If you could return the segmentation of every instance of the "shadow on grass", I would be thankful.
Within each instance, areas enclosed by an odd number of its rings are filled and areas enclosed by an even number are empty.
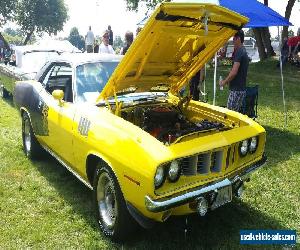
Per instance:
[[[263,126],[266,130],[267,135],[266,146],[266,151],[268,158],[268,164],[269,166],[271,162],[273,164],[277,164],[279,163],[287,160],[293,155],[300,152],[300,143],[299,136],[295,134],[291,133],[287,131],[268,126]]]
[[[239,239],[239,230],[244,229],[282,229],[281,225],[271,217],[267,216],[259,211],[252,208],[239,200],[235,200],[231,203],[214,211],[209,212],[206,217],[200,217],[196,215],[172,217],[164,223],[159,223],[151,230],[141,230],[124,244],[117,244],[113,243],[99,232],[99,240],[109,248],[140,249],[201,249],[213,248],[222,249],[236,249],[240,248]],[[96,220],[96,213],[93,206],[92,199],[92,192],[63,167],[54,159],[50,156],[46,156],[44,160],[34,162],[34,164],[40,172],[47,180],[73,209],[74,213],[80,215],[87,223],[91,228],[97,234],[99,230]],[[91,241],[91,246],[97,246],[97,243]]]
[[[167,222],[158,225],[153,229],[140,234],[138,239],[126,245],[129,248],[133,247],[151,249],[241,249],[241,246],[239,242],[239,233],[241,229],[282,229],[281,225],[271,217],[261,213],[261,212],[252,208],[239,200],[234,200],[233,202],[222,207],[214,211],[210,211],[205,217],[201,217],[195,214],[189,216],[171,217]]]
[[[97,229],[97,225],[94,212],[92,201],[92,194],[91,190],[82,183],[71,173],[49,154],[45,152],[43,155],[42,159],[31,161],[36,168],[46,179],[50,186],[54,187],[57,192],[59,193],[66,203],[70,204],[75,214],[80,214],[88,223],[95,230]]]
[[[2,100],[10,106],[15,108],[14,101],[13,100],[13,96],[14,95],[10,94],[8,96],[4,98],[3,96]]]

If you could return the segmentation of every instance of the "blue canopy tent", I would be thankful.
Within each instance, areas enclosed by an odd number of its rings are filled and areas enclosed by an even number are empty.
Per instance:
[[[260,27],[281,26],[288,26],[292,25],[288,20],[269,7],[264,5],[256,0],[174,0],[171,2],[181,2],[190,3],[195,2],[206,3],[210,3],[218,5],[229,9],[249,18],[249,21],[245,28],[256,28]],[[142,20],[137,25],[143,26],[146,22],[149,16],[147,16]]]
[[[219,5],[225,7],[249,18],[249,23],[244,27],[249,28],[268,27],[273,26],[288,26],[292,25],[288,20],[269,7],[261,3],[256,0],[219,0]]]

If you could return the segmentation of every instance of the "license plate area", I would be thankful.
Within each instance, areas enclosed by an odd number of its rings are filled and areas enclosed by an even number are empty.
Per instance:
[[[232,198],[232,186],[230,185],[228,186],[226,186],[219,189],[217,189],[217,195],[215,200],[211,206],[212,211],[213,210],[227,203],[231,202]]]

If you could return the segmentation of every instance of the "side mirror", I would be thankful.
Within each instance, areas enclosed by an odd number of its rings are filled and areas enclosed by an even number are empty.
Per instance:
[[[52,93],[53,98],[56,100],[58,100],[59,104],[62,105],[64,96],[64,92],[61,90],[54,90]]]

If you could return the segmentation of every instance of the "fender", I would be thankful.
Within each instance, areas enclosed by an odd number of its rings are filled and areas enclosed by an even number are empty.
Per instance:
[[[48,113],[49,107],[39,95],[39,91],[29,82],[17,82],[14,92],[14,102],[19,109],[21,107],[27,110],[27,113],[30,114],[31,120],[31,124],[35,135],[42,136],[49,136],[48,125]]]

